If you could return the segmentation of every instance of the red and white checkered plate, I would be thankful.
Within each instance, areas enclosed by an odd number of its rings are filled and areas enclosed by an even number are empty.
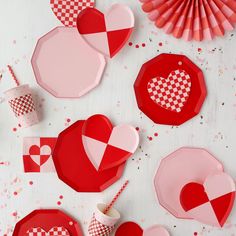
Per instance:
[[[51,6],[52,9],[57,18],[66,26],[69,27],[76,27],[78,14],[84,9],[88,7],[94,7],[95,3],[95,0],[50,0]]]

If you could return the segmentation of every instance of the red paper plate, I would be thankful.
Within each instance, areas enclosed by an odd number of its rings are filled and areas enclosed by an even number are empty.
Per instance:
[[[180,125],[193,117],[199,113],[203,103],[207,94],[203,73],[193,62],[183,55],[166,54],[162,54],[145,63],[142,67],[135,82],[134,86],[137,102],[140,109],[143,112],[156,123],[168,125]]]
[[[53,158],[56,170],[58,175],[60,179],[74,189],[79,192],[99,192],[104,190],[114,183],[120,178],[122,174],[124,169],[125,163],[110,169],[101,171],[97,171],[92,163],[87,156],[83,146],[82,139],[82,128],[85,121],[78,121],[72,125],[61,133],[58,138],[53,154]]]
[[[16,224],[13,234],[13,236],[28,236],[27,232],[32,229],[36,229],[36,228],[44,231],[45,232],[50,232],[50,235],[55,235],[51,233],[54,228],[55,231],[55,227],[59,228],[63,227],[70,235],[71,236],[83,236],[81,229],[78,223],[72,218],[67,215],[63,212],[59,210],[55,209],[48,210],[44,209],[46,210],[36,210],[31,213],[24,218]]]

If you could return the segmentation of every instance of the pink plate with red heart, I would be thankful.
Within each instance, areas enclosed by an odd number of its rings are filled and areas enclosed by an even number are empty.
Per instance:
[[[178,218],[191,219],[193,218],[189,212],[184,210],[180,202],[180,193],[185,185],[195,180],[203,184],[209,174],[217,172],[223,173],[223,167],[221,163],[211,154],[207,150],[200,148],[190,148],[184,147],[177,150],[161,160],[161,161],[154,179],[154,184],[158,200],[161,205],[169,212],[173,215]]]
[[[199,112],[205,99],[207,92],[202,71],[189,59],[185,56],[181,55],[167,54],[162,54],[143,64],[143,65],[134,84],[135,92],[138,106],[142,112],[143,112],[152,120],[156,123],[170,125],[180,125],[197,115]]]

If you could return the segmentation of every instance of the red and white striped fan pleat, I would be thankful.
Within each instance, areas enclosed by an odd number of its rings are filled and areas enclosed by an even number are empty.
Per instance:
[[[188,41],[193,40],[199,41],[206,40],[212,40],[216,36],[223,36],[226,32],[234,29],[236,21],[236,0],[140,0],[142,7],[143,11],[147,13],[148,17],[151,21],[155,22],[155,26],[163,29],[165,33],[170,34],[177,38],[182,38]]]

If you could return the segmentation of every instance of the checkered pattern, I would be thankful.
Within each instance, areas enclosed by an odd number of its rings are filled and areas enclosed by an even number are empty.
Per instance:
[[[63,227],[53,227],[50,231],[46,232],[41,228],[33,228],[27,231],[27,236],[70,236],[69,232]]]
[[[147,88],[151,99],[159,105],[165,109],[177,112],[181,112],[181,111],[185,104],[189,96],[191,88],[191,79],[189,75],[183,70],[175,70],[170,73],[167,79],[160,77],[154,78],[149,81]]]
[[[80,13],[80,11],[88,7],[94,7],[94,0],[51,0],[51,7],[54,13],[57,17],[65,26],[72,27],[76,27],[78,14]]]
[[[28,95],[21,96],[12,100],[9,101],[9,103],[16,116],[17,117],[27,114],[35,110],[34,101],[33,103],[32,95],[30,94],[26,94]]]
[[[103,224],[96,220],[95,216],[93,216],[91,223],[90,223],[88,231],[90,236],[109,236],[112,231],[114,230],[114,226],[107,226]]]

